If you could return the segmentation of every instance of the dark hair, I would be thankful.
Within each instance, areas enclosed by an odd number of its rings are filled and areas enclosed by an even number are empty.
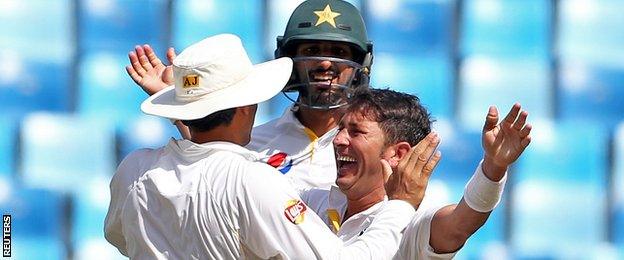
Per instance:
[[[182,120],[182,123],[190,128],[195,131],[201,132],[205,132],[213,129],[221,125],[226,125],[226,126],[230,124],[236,112],[236,108],[229,108],[231,109],[222,110],[211,114],[205,117],[199,119],[189,120]]]
[[[359,88],[354,94],[350,101],[348,112],[358,112],[366,118],[377,122],[382,130],[385,134],[385,145],[392,144],[399,142],[405,141],[414,146],[431,132],[431,125],[434,121],[425,107],[421,105],[419,98],[417,96],[385,89]]]

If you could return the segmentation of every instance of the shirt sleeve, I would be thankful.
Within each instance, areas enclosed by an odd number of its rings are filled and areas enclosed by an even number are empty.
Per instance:
[[[122,232],[122,227],[121,212],[128,193],[135,180],[141,176],[136,161],[141,155],[148,151],[147,149],[134,152],[127,156],[120,164],[110,183],[110,202],[104,225],[104,233],[106,240],[117,248],[123,255],[128,256],[125,238]]]
[[[245,191],[239,202],[243,208],[240,212],[241,226],[241,239],[247,248],[260,258],[306,259],[314,258],[321,259],[377,259],[386,253],[383,247],[390,241],[394,241],[398,244],[401,232],[413,216],[415,212],[412,206],[405,202],[395,201],[380,211],[380,223],[373,223],[355,242],[345,245],[301,199],[298,194],[288,183],[286,179],[269,166],[265,166],[261,172],[257,171],[246,176]],[[391,225],[383,225],[395,218],[397,214],[407,217],[408,221]]]
[[[431,222],[435,214],[442,207],[432,207],[420,210],[416,214],[416,215],[408,225],[403,233],[402,239],[400,243],[399,249],[393,259],[430,259],[435,260],[452,259],[457,252],[441,254],[435,253],[429,242],[430,236]]]

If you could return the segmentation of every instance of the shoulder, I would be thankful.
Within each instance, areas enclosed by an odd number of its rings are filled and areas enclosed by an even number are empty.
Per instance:
[[[149,166],[157,159],[158,155],[162,152],[162,148],[158,149],[146,149],[148,148],[134,151],[125,157],[119,165],[116,172],[111,181],[111,187],[116,186],[123,187],[127,187],[139,179]]]

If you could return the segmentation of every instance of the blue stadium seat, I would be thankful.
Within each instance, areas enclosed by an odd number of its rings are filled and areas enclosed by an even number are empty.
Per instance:
[[[466,0],[461,15],[461,52],[462,56],[480,55],[507,56],[523,57],[530,56],[538,58],[549,57],[552,36],[551,19],[553,7],[550,0],[534,0],[512,1],[497,0],[491,1]]]
[[[283,92],[275,96],[268,101],[270,109],[269,113],[267,116],[271,120],[282,116],[285,110],[286,109],[293,105],[293,102],[287,98]],[[288,93],[287,95],[294,100],[297,100],[298,96],[298,95],[297,91],[293,93]]]
[[[569,0],[567,1],[561,1],[559,5],[558,26],[558,45],[556,49],[559,50],[559,56],[565,59],[578,59],[589,62],[613,64],[623,64],[624,50],[621,46],[624,46],[624,30],[620,29],[624,27],[624,21],[620,11],[624,9],[624,2],[620,1],[602,0],[589,1],[577,0]]]
[[[12,259],[63,259],[67,256],[63,240],[65,226],[64,221],[67,217],[64,213],[64,209],[67,203],[66,198],[61,194],[45,190],[25,188],[18,185],[18,183],[2,177],[0,177],[0,210],[4,214],[11,214],[12,248]]]
[[[138,44],[148,43],[155,46],[159,50],[167,43],[168,11],[168,0],[162,0],[138,1],[131,0],[78,0],[78,31],[80,47],[80,51],[119,51],[126,53]]]
[[[481,143],[481,132],[465,129],[456,124],[452,124],[447,120],[440,120],[435,123],[434,128],[436,132],[440,135],[441,142],[438,148],[442,154],[442,159],[436,168],[432,176],[428,190],[431,190],[431,195],[438,196],[442,193],[445,198],[441,200],[446,204],[458,203],[462,197],[465,185],[473,174],[476,168],[483,157],[483,151]],[[504,243],[505,236],[504,233],[506,222],[505,215],[507,204],[504,195],[503,200],[493,212],[484,226],[471,236],[469,240],[457,255],[457,259],[476,259],[487,253],[491,248]],[[440,191],[439,186],[447,187]]]
[[[458,112],[459,119],[463,125],[472,129],[481,129],[489,106],[495,104],[503,117],[515,102],[520,102],[524,109],[528,111],[531,120],[544,118],[552,119],[553,107],[552,100],[553,92],[550,85],[550,71],[549,62],[542,60],[525,60],[503,59],[497,60],[481,57],[470,57],[464,61],[460,70],[460,80]]]
[[[232,33],[238,35],[242,40],[245,47],[253,62],[257,63],[265,60],[262,50],[263,10],[263,2],[259,0],[215,0],[211,1],[197,0],[181,0],[173,2],[173,33],[174,45],[180,50],[188,46],[209,36],[221,33]]]
[[[129,117],[136,116],[141,114],[140,105],[148,96],[132,80],[127,74],[124,68],[129,62],[125,55],[119,55],[103,52],[101,53],[91,53],[82,58],[79,66],[77,110],[80,114],[113,120],[117,122],[124,120]]]
[[[406,0],[404,1],[367,1],[366,17],[369,35],[375,45],[376,51],[406,54],[417,54],[446,53],[451,51],[453,31],[454,1],[450,0]]]
[[[290,16],[295,9],[304,0],[266,0],[266,5],[267,15],[264,17],[265,21],[266,34],[265,32],[263,40],[264,47],[263,51],[265,56],[270,58],[274,57],[274,53],[276,46],[276,37],[284,34],[285,29]],[[348,0],[346,1],[352,4],[359,10],[364,0]]]
[[[532,133],[532,142],[520,159],[513,177],[514,182],[512,198],[511,233],[511,243],[514,250],[523,257],[550,256],[559,259],[587,259],[594,249],[602,243],[606,237],[607,217],[607,183],[609,139],[608,132],[605,127],[590,122],[578,121],[565,121],[557,123],[543,121],[535,123]]]
[[[0,114],[7,115],[11,115],[19,118],[30,112],[37,111],[68,111],[70,107],[70,93],[71,65],[68,59],[64,61],[42,60],[27,57],[15,52],[0,52],[0,59],[3,65],[0,69]]]
[[[73,55],[75,43],[73,39],[73,11],[72,0],[59,0],[53,1],[31,0],[5,0],[0,7],[0,24],[2,24],[0,43],[0,51],[11,50],[18,52],[27,59],[50,60],[65,60]]]
[[[127,156],[132,151],[143,148],[157,148],[166,145],[171,137],[179,139],[180,135],[175,125],[172,124],[169,120],[151,116],[141,116],[135,117],[119,126],[119,147],[120,152],[119,161]]]
[[[373,66],[371,76],[371,85],[376,88],[388,88],[395,90],[417,95],[435,118],[449,118],[453,116],[454,95],[453,82],[453,70],[452,63],[449,57],[445,55],[435,56],[420,56],[400,55],[377,52]]]
[[[18,133],[17,120],[5,116],[1,116],[0,119],[0,176],[7,177],[12,177],[14,174],[16,169],[15,160],[18,158],[15,152],[17,147]]]
[[[612,186],[613,193],[612,215],[613,223],[611,231],[612,241],[619,247],[624,257],[624,120],[617,128],[615,132],[614,145],[613,167]]]
[[[21,130],[22,141],[21,150],[21,172],[24,184],[30,187],[46,188],[66,192],[72,192],[79,188],[90,180],[99,176],[111,176],[115,166],[115,155],[114,132],[113,127],[107,122],[93,118],[87,119],[69,115],[36,113],[29,115],[23,122]]]
[[[114,246],[108,243],[104,238],[104,222],[110,200],[110,193],[109,188],[110,177],[100,178],[94,178],[88,183],[82,186],[73,197],[71,239],[71,244],[75,253],[75,259],[91,259],[96,256],[100,259],[123,259],[121,255]]]
[[[624,120],[624,103],[621,99],[624,95],[624,66],[618,67],[614,67],[585,64],[578,62],[563,63],[560,68],[559,79],[557,110],[560,119],[574,119],[595,120],[607,124],[610,128],[616,125],[618,121]]]

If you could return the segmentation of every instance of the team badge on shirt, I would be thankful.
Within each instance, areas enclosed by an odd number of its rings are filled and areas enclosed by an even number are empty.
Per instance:
[[[284,152],[280,152],[269,157],[269,158],[266,163],[280,171],[283,174],[285,174],[291,170],[293,164],[293,160],[285,153]]]
[[[289,200],[286,204],[286,208],[284,212],[285,217],[291,222],[295,224],[299,224],[303,222],[304,220],[304,216],[305,212],[307,209],[306,205],[301,201],[299,200]]]

